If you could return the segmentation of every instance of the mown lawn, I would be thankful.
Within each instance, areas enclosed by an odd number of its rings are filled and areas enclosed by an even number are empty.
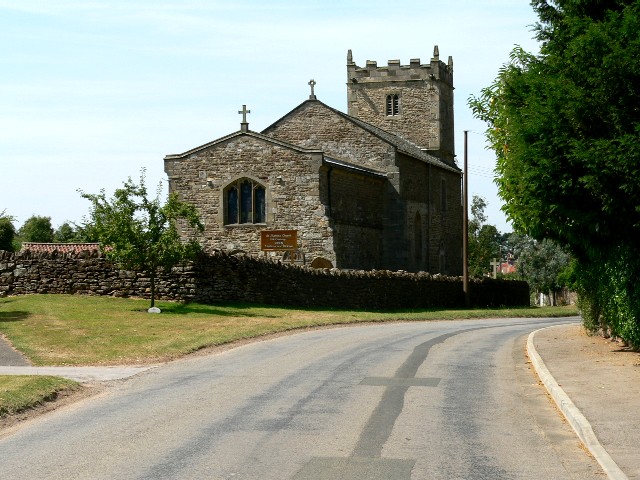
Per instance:
[[[147,314],[149,301],[106,297],[56,295],[27,295],[0,299],[0,331],[36,365],[101,365],[151,363],[178,357],[203,348],[267,334],[308,327],[336,324],[401,320],[418,321],[487,318],[568,316],[577,314],[575,307],[450,310],[408,310],[388,312],[334,310],[328,309],[300,309],[242,304],[220,305],[183,304],[164,302],[156,302],[162,310],[161,314]]]
[[[0,418],[22,412],[27,409],[35,407],[44,403],[55,399],[59,392],[74,390],[80,388],[79,384],[73,381],[57,377],[41,376],[22,376],[0,375]]]

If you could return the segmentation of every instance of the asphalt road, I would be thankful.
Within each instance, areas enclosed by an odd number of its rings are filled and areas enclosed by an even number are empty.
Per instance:
[[[530,370],[524,352],[526,333],[564,320],[517,320],[404,323],[329,329],[298,334],[246,345],[223,353],[178,361],[114,384],[101,395],[28,423],[0,438],[0,479],[211,479],[309,480],[510,479],[604,479],[598,465],[581,449],[578,440],[554,408]]]

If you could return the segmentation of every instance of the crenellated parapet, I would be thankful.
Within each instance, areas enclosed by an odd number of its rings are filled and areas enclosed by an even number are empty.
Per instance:
[[[434,53],[429,63],[422,63],[420,58],[414,58],[410,60],[408,65],[402,65],[400,59],[388,60],[386,65],[378,66],[378,61],[367,60],[364,67],[358,66],[353,60],[352,50],[348,50],[347,65],[348,82],[352,83],[385,82],[404,82],[409,81],[433,83],[439,81],[453,88],[453,58],[449,56],[447,64],[439,59],[439,48],[436,44],[434,48]]]
[[[450,164],[454,164],[453,66],[453,60],[451,56],[446,63],[440,60],[439,47],[435,45],[432,57],[428,63],[424,63],[418,58],[411,58],[408,65],[403,65],[400,60],[388,60],[387,65],[378,65],[377,61],[367,60],[364,67],[357,65],[350,49],[347,56],[347,90],[348,112],[351,115],[404,138],[414,143],[422,149]]]

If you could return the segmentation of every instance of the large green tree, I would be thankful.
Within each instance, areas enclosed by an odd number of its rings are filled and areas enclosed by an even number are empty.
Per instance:
[[[54,237],[54,231],[51,224],[51,217],[37,216],[34,215],[26,220],[18,232],[21,241],[26,242],[49,243],[53,241]]]
[[[143,169],[138,185],[129,178],[121,188],[116,190],[112,198],[107,199],[103,189],[98,195],[80,192],[82,196],[91,202],[90,219],[84,225],[100,242],[105,255],[124,268],[141,271],[150,277],[151,307],[155,307],[155,283],[159,267],[169,269],[182,261],[193,258],[201,248],[195,238],[196,233],[204,229],[194,206],[180,201],[176,194],[170,194],[163,205],[160,199],[160,185],[155,198],[149,198],[145,182],[145,173]],[[178,227],[192,234],[188,240],[182,239]]]
[[[530,3],[540,18],[535,30],[541,46],[539,54],[528,53],[519,48],[513,50],[510,61],[500,70],[494,83],[469,101],[475,115],[488,123],[487,138],[497,157],[497,179],[500,195],[505,201],[505,211],[517,231],[531,235],[537,240],[552,239],[569,248],[577,261],[576,275],[586,322],[592,326],[602,322],[616,334],[640,346],[640,287],[635,280],[640,274],[639,247],[640,223],[640,54],[640,0],[535,0]],[[614,306],[604,298],[614,292],[618,301]]]
[[[6,214],[6,211],[3,210],[0,214],[0,250],[11,251],[15,250],[13,244],[16,232],[13,222],[14,218]]]

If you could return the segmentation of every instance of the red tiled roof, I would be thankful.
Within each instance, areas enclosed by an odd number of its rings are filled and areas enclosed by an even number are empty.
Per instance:
[[[28,250],[35,253],[43,252],[52,253],[50,252],[71,253],[75,253],[89,251],[100,251],[100,243],[46,243],[24,242],[20,251],[24,251]]]
[[[503,274],[508,274],[515,273],[517,270],[515,265],[509,263],[503,262],[501,262],[500,267],[500,272]]]

